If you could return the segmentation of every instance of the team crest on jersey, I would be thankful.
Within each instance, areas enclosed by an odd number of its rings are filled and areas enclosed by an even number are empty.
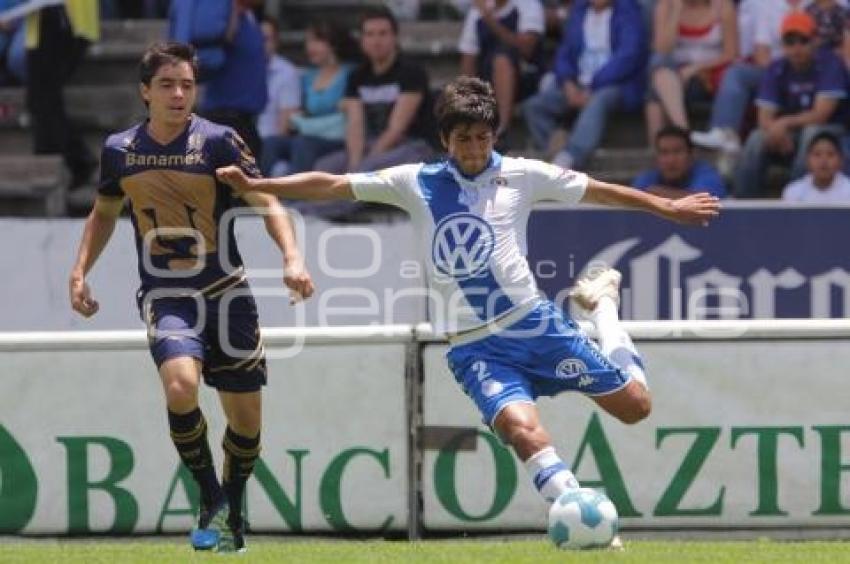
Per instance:
[[[587,372],[587,366],[582,360],[575,358],[568,358],[561,361],[556,368],[556,375],[561,378],[568,379],[576,378]]]
[[[432,244],[432,259],[436,269],[439,273],[459,281],[467,280],[479,276],[486,270],[495,247],[495,235],[491,226],[480,217],[467,213],[457,213],[445,217],[436,227]]]

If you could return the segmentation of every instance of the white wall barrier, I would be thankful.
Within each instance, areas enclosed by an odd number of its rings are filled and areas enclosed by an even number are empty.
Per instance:
[[[591,487],[604,484],[620,510],[626,528],[838,528],[850,523],[850,416],[845,388],[850,364],[850,320],[628,323],[646,360],[655,406],[649,420],[628,428],[593,407],[592,402],[573,394],[540,401],[544,421],[581,481]],[[424,327],[400,326],[266,331],[270,361],[270,382],[265,391],[262,463],[248,489],[249,520],[255,529],[273,531],[408,531],[411,537],[430,530],[542,530],[546,511],[519,463],[485,428],[444,365],[445,343]],[[160,388],[141,332],[0,334],[0,531],[29,533],[181,531],[190,527],[192,489],[169,442]],[[224,425],[212,393],[206,389],[202,400],[216,446]],[[288,347],[302,340],[303,351],[285,359]]]

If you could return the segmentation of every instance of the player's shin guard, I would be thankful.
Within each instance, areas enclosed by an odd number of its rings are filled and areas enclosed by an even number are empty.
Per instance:
[[[597,329],[599,344],[604,354],[616,365],[648,389],[648,384],[645,373],[642,360],[631,338],[623,328],[618,317],[617,307],[613,300],[607,297],[602,297],[591,314],[591,319]]]
[[[168,416],[171,438],[183,462],[193,475],[200,488],[203,503],[206,508],[211,508],[221,497],[221,487],[216,476],[213,460],[207,437],[207,424],[199,407],[183,415],[168,411]]]
[[[552,502],[565,492],[579,487],[579,483],[568,467],[557,454],[554,447],[549,446],[531,456],[524,464],[536,488],[547,502]]]
[[[230,510],[229,520],[231,524],[237,526],[241,525],[241,509],[246,482],[252,473],[261,449],[260,444],[260,433],[252,438],[239,435],[228,426],[225,433],[223,444],[225,456],[223,476],[223,486],[228,499]]]

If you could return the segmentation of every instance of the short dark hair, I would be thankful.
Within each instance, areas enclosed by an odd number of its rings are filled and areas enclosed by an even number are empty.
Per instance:
[[[829,131],[821,131],[814,136],[807,146],[807,153],[811,152],[816,144],[822,141],[825,141],[833,145],[836,151],[843,156],[843,153],[841,143],[837,135]]]
[[[198,64],[195,49],[192,45],[178,42],[157,42],[146,48],[139,65],[139,81],[148,86],[159,68],[165,65],[175,65],[186,61],[191,67],[196,81],[198,77]]]
[[[394,34],[398,35],[399,29],[398,21],[395,15],[388,7],[380,5],[370,6],[362,10],[359,22],[359,27],[362,33],[365,22],[378,19],[388,20],[393,30]]]
[[[667,125],[663,127],[656,133],[654,142],[656,147],[662,139],[670,137],[671,139],[673,137],[681,139],[686,145],[689,151],[693,151],[694,147],[690,137],[689,131],[678,126],[672,125]]]
[[[464,76],[456,79],[445,87],[436,104],[434,111],[440,135],[447,138],[455,127],[462,125],[471,125],[477,123],[483,123],[490,127],[493,131],[497,130],[499,119],[497,105],[493,89],[489,83],[475,77]]]

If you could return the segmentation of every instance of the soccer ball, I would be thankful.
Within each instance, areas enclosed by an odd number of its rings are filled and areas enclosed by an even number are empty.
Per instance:
[[[559,549],[579,549],[608,547],[618,530],[618,515],[615,506],[606,495],[589,488],[581,488],[565,492],[553,503],[549,511],[548,536]]]

